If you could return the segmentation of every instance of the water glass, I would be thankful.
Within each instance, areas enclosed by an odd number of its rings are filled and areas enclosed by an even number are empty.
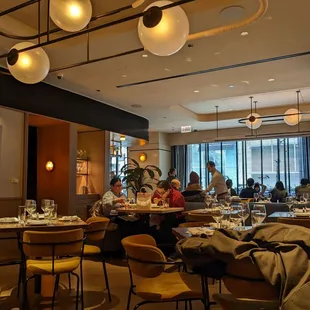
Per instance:
[[[26,200],[25,207],[26,205],[26,210],[30,218],[32,218],[33,214],[35,213],[37,208],[36,203],[36,201],[34,200]]]
[[[243,228],[245,231],[245,222],[250,215],[250,209],[248,203],[242,203],[240,204],[242,212]]]
[[[218,203],[214,203],[212,206],[211,213],[211,215],[216,222],[217,223],[217,227],[220,228],[220,222],[222,219],[224,215],[224,208],[222,204]]]
[[[266,213],[266,209],[265,205],[262,205],[258,204],[254,206],[252,211],[251,212],[252,225],[253,227],[257,224],[262,224],[265,219],[267,214]]]
[[[204,201],[207,207],[207,208],[204,209],[210,208],[212,201],[212,197],[209,195],[205,196],[205,197]]]
[[[267,197],[268,203],[270,203],[272,198],[272,194],[270,192]]]
[[[18,209],[18,216],[19,224],[21,225],[25,225],[26,223],[26,207],[24,206],[19,206]]]
[[[229,208],[232,202],[232,198],[231,195],[226,195],[225,198],[225,203]]]
[[[57,204],[53,204],[51,208],[51,217],[53,220],[57,220],[58,215],[57,211],[58,207]]]
[[[289,209],[289,212],[290,216],[293,216],[292,211],[293,210],[291,210],[294,204],[294,200],[293,197],[289,196],[287,197],[286,198],[286,203]]]
[[[259,193],[254,193],[254,198],[255,202],[257,202],[259,198]]]
[[[239,226],[242,221],[242,209],[240,204],[237,204],[232,206],[230,212],[230,221],[236,225],[237,226]]]

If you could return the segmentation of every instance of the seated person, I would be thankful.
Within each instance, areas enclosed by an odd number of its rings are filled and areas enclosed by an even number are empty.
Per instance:
[[[295,193],[298,200],[299,200],[302,195],[306,193],[310,194],[310,184],[308,179],[306,178],[302,178],[300,182],[300,186],[297,186],[295,189]]]
[[[176,168],[170,168],[168,172],[168,176],[166,180],[167,180],[170,184],[172,180],[176,178]]]
[[[233,184],[232,180],[231,179],[227,179],[226,181],[226,185],[228,190],[228,192],[230,195],[231,196],[237,196],[237,194],[234,188],[232,188]]]
[[[171,183],[171,187],[176,190],[179,191],[181,187],[181,182],[176,178],[172,180]]]
[[[283,182],[279,181],[277,182],[276,183],[275,187],[271,192],[272,196],[271,201],[274,202],[285,202],[288,195],[288,194],[284,187]]]
[[[254,198],[254,193],[256,193],[256,192],[253,187],[254,183],[254,179],[253,178],[249,178],[248,180],[247,178],[247,187],[243,189],[242,190],[240,194],[240,198],[246,198],[251,199],[249,198]]]
[[[182,193],[182,194],[184,197],[186,202],[204,202],[205,194],[202,190],[200,183],[200,179],[198,174],[196,172],[192,171],[190,174],[190,181],[187,186]]]
[[[91,210],[91,214],[94,216],[109,216],[111,210],[115,210],[117,208],[122,207],[126,199],[126,197],[122,192],[122,183],[120,178],[116,177],[114,177],[110,182],[110,190],[105,193],[102,198],[102,203],[95,203],[92,209]]]
[[[257,182],[254,185],[255,194],[256,193],[260,194],[258,195],[260,196],[264,196],[264,194],[267,188],[266,186]]]

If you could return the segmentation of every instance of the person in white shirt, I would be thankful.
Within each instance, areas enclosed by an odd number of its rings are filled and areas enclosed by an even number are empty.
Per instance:
[[[221,173],[216,169],[215,164],[212,160],[207,163],[207,168],[209,173],[210,171],[212,175],[212,179],[211,182],[207,188],[206,191],[208,194],[214,187],[215,194],[217,197],[217,199],[225,199],[225,197],[228,193],[227,185],[226,184],[225,179]]]

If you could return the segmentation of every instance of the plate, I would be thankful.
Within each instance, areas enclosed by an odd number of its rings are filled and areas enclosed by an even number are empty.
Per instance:
[[[3,218],[0,218],[0,223],[19,223],[18,218],[14,217],[7,217]]]
[[[27,223],[27,225],[34,226],[43,226],[48,225],[49,221],[47,220],[28,220]]]
[[[60,218],[59,217],[59,221],[70,222],[74,221],[78,221],[79,219],[79,217],[77,216],[64,216]]]

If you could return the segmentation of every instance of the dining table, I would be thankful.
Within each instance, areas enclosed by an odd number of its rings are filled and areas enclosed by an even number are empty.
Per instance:
[[[61,221],[60,217],[59,219],[52,221],[51,224],[46,224],[46,221],[42,220],[41,226],[38,220],[36,225],[21,224],[17,222],[9,223],[0,222],[0,233],[16,233],[18,240],[20,240],[21,236],[24,231],[62,231],[76,229],[80,228],[84,229],[89,225],[81,219],[79,219],[72,221]],[[54,281],[54,277],[49,275],[45,275],[43,276],[39,276],[35,277],[35,293],[39,294],[43,297],[52,297],[53,293]]]

